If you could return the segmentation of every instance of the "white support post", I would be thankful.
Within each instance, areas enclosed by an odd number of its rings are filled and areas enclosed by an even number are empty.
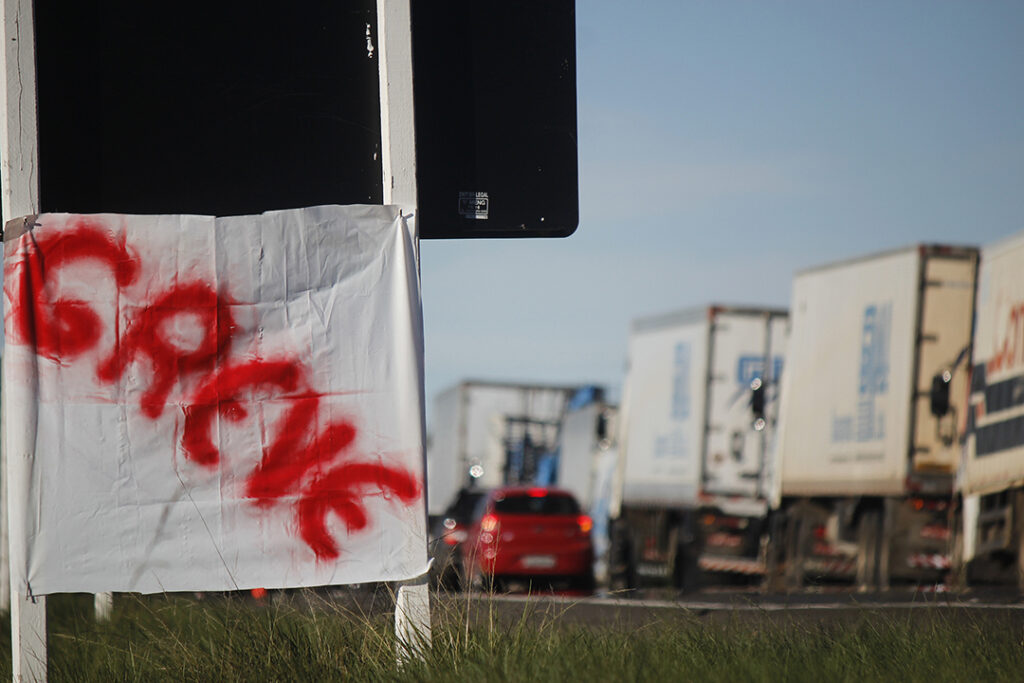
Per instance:
[[[416,214],[417,201],[410,0],[377,0],[377,29],[380,91],[383,203],[397,205],[407,214]],[[422,655],[431,642],[430,608],[427,576],[399,585],[396,598],[395,623],[400,659]],[[425,444],[425,406],[420,417]],[[423,378],[421,374],[420,393],[424,398]],[[423,514],[426,519],[426,495]],[[422,457],[426,472],[425,452]],[[424,543],[424,560],[427,551]],[[417,245],[417,270],[419,250]]]
[[[395,609],[395,626],[398,645],[397,655],[400,662],[414,658],[423,659],[431,643],[431,631],[428,577],[426,574],[420,577],[400,584],[397,591]]]
[[[7,492],[6,447],[3,443],[6,433],[6,412],[7,398],[0,389],[0,612],[9,611],[11,603],[10,596],[9,529],[8,511],[7,506],[8,496]],[[3,372],[0,367],[0,387],[2,387]]]
[[[32,598],[19,591],[13,591],[11,608],[13,681],[17,683],[32,683],[45,682],[47,678],[47,643],[45,597]]]
[[[113,612],[113,592],[102,592],[94,594],[94,611],[96,622],[105,622],[111,619]]]
[[[383,203],[398,205],[405,211],[414,212],[417,204],[413,86],[410,0],[377,0],[378,35],[383,193]]]
[[[39,192],[35,57],[32,0],[2,0],[3,28],[2,72],[3,85],[0,89],[0,169],[4,224],[12,218],[39,213]],[[9,532],[0,551],[5,571],[2,577],[6,582],[10,604],[13,676],[14,681],[45,681],[47,676],[46,597],[31,597],[28,585],[10,585],[10,543],[14,540]],[[11,519],[8,462],[9,444],[7,436],[12,425],[4,420],[0,467],[3,483],[0,503],[8,523]],[[17,419],[3,400],[4,418]]]

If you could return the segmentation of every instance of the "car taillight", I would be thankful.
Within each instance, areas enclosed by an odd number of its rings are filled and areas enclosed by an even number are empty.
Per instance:
[[[589,516],[585,515],[581,515],[576,519],[581,533],[588,533],[592,530],[593,526],[593,521]]]
[[[492,532],[496,531],[499,525],[496,515],[488,514],[481,519],[481,530],[485,532]]]

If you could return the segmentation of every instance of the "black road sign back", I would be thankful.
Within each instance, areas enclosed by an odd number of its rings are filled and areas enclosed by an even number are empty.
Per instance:
[[[416,128],[417,178],[421,236],[425,238],[557,236],[572,234],[578,223],[578,190],[575,68],[575,17],[573,0],[412,0],[413,58]]]
[[[378,64],[370,38],[376,34],[376,0],[317,1],[297,0],[284,4],[233,1],[154,3],[120,0],[75,3],[38,0],[35,9],[40,160],[40,198],[43,211],[154,213],[242,214],[320,204],[381,203],[381,181]]]
[[[81,4],[39,0],[35,5],[39,147],[40,198],[42,211],[153,213],[241,214],[320,204],[378,203],[382,202],[376,0],[296,0],[284,6],[230,0],[160,4],[105,0]],[[412,0],[420,232],[423,237],[563,236],[572,233],[578,222],[576,135],[574,6],[572,0]]]

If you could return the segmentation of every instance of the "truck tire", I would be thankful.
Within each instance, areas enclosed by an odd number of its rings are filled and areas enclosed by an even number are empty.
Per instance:
[[[951,515],[951,534],[949,548],[949,552],[951,559],[951,567],[945,579],[946,588],[955,593],[964,591],[967,587],[967,567],[964,558],[963,517],[961,510],[962,502]]]
[[[787,592],[801,591],[804,587],[806,578],[806,564],[812,524],[806,511],[799,507],[795,507],[789,512],[786,526],[783,561],[784,569],[784,585]]]
[[[699,547],[693,533],[684,519],[674,530],[675,538],[674,542],[675,550],[675,557],[673,563],[673,586],[683,593],[694,593],[700,590],[703,582],[699,565]]]
[[[765,570],[765,575],[760,588],[761,592],[769,594],[785,592],[785,583],[783,574],[785,541],[785,532],[786,518],[785,513],[770,513],[766,535],[762,540]]]
[[[617,521],[612,524],[610,536],[609,559],[609,589],[613,592],[634,590],[637,586],[635,568],[634,553],[628,527],[621,521]]]
[[[1016,562],[1015,566],[1016,572],[1016,583],[1019,591],[1024,595],[1024,489],[1018,489],[1013,492],[1012,498],[1014,531],[1013,541],[1015,546],[1016,554]]]
[[[869,508],[862,511],[857,522],[857,539],[858,553],[856,569],[855,588],[862,593],[877,589],[879,582],[879,558],[881,539],[881,512],[876,508]]]

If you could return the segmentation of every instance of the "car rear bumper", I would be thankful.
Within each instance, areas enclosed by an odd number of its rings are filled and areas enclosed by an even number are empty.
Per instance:
[[[587,547],[568,551],[559,551],[547,549],[533,549],[518,551],[508,549],[497,552],[494,557],[481,557],[477,563],[481,573],[489,575],[541,576],[582,575],[592,571],[593,553],[591,546]]]

